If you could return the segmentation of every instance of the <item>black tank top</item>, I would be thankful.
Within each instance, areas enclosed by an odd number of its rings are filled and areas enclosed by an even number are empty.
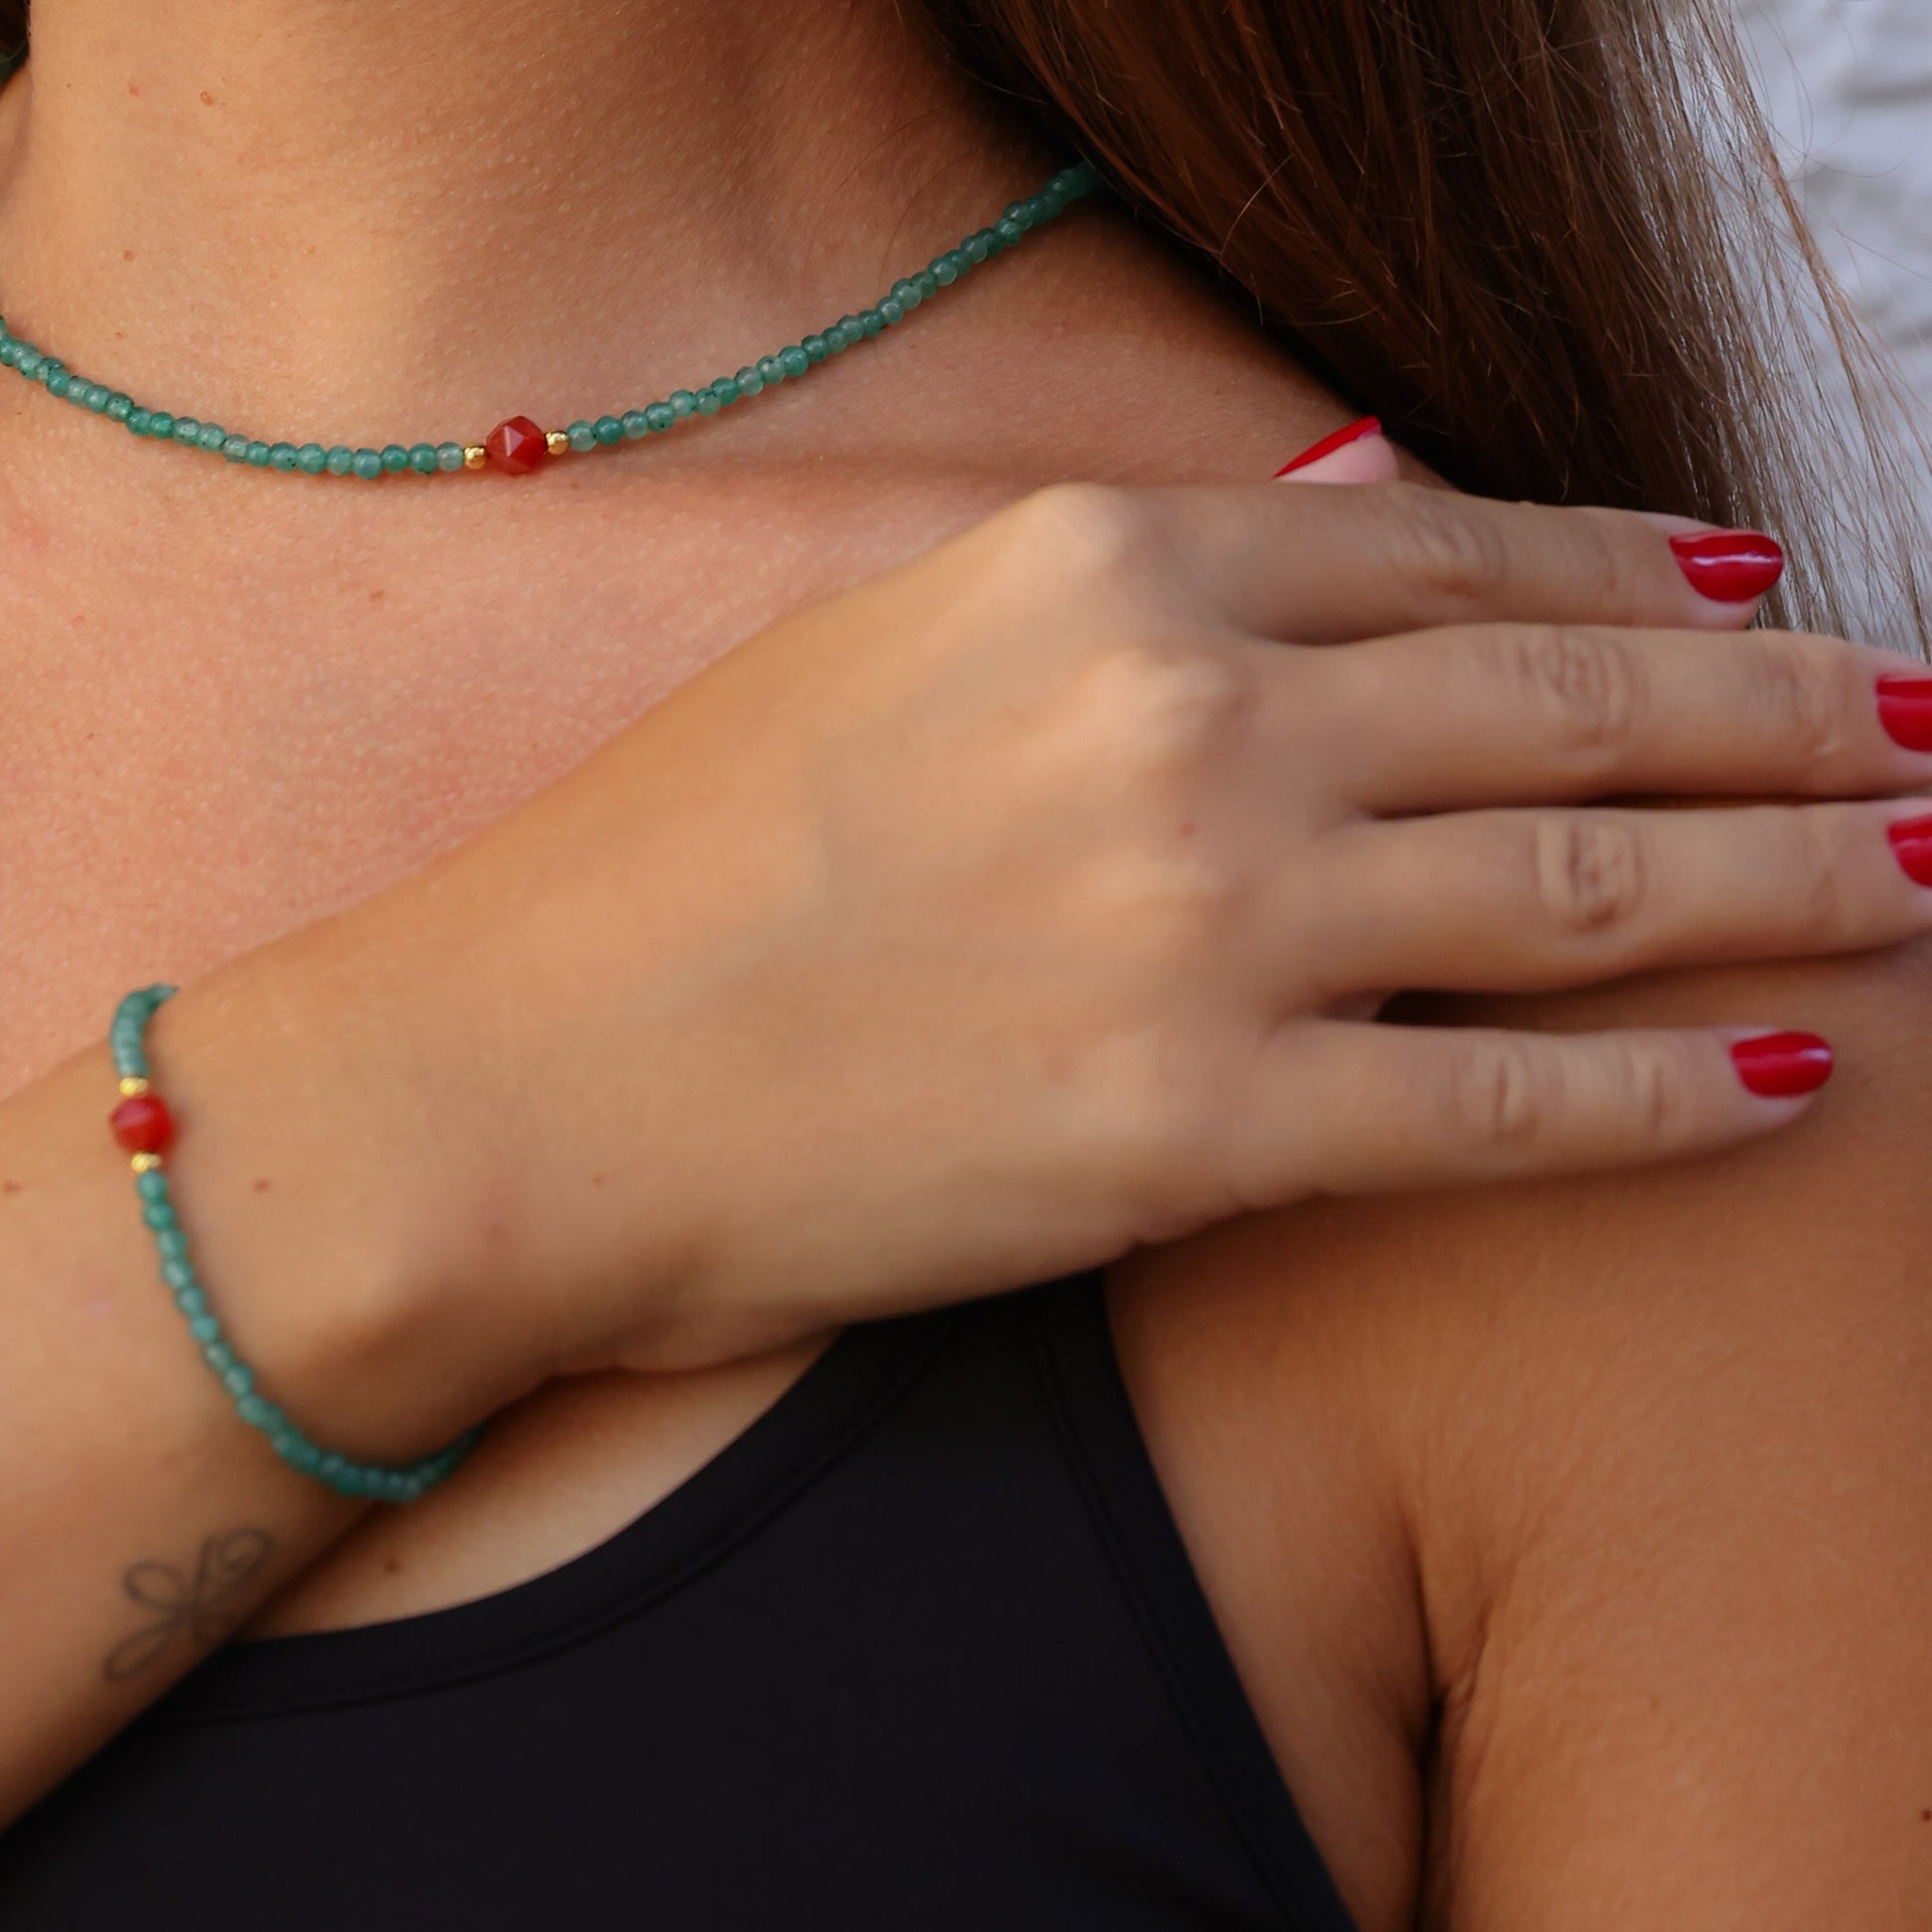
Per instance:
[[[851,1329],[745,1433],[643,1517],[579,1560],[483,1600],[384,1624],[228,1646],[0,1839],[0,1924],[10,1932],[576,1932],[627,1925],[664,1932],[1011,1932],[1012,1928],[1349,1932],[1351,1922],[1290,1799],[1186,1557],[1119,1377],[1096,1271],[988,1303]]]

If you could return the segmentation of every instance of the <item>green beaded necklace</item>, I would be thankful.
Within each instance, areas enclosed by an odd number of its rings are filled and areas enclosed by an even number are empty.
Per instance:
[[[574,422],[566,429],[545,431],[527,416],[511,417],[478,444],[392,444],[381,450],[262,441],[230,433],[221,426],[136,404],[129,395],[69,371],[64,362],[10,332],[0,316],[0,363],[87,411],[120,423],[135,435],[219,455],[229,463],[284,473],[375,480],[402,473],[430,476],[496,469],[511,475],[529,474],[551,458],[609,450],[670,429],[687,418],[716,416],[722,409],[807,373],[813,366],[897,323],[923,302],[979,264],[992,259],[1100,184],[1091,164],[1082,160],[1054,175],[1038,194],[1008,206],[999,219],[936,257],[925,268],[897,281],[876,304],[695,390],[682,388],[640,408]]]

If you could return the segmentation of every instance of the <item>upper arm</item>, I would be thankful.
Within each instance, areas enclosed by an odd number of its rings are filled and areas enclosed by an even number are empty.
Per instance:
[[[1235,1469],[1229,1437],[1253,1466],[1295,1468],[1369,1495],[1371,1510],[1306,1516],[1316,1540],[1381,1553],[1342,1560],[1413,1577],[1413,1627],[1384,1590],[1379,1666],[1356,1672],[1357,1725],[1383,1679],[1401,1686],[1399,1732],[1415,1739],[1423,1698],[1425,1916],[1471,1932],[1847,1924],[1921,1928],[1932,1920],[1932,948],[1876,960],[1689,976],[1507,1010],[1511,1024],[1718,1021],[1815,1029],[1840,1047],[1840,1077],[1804,1124],[1749,1151],[1645,1173],[1259,1215],[1136,1261],[1145,1327],[1184,1332],[1200,1366],[1164,1425],[1169,1464]],[[1234,1640],[1278,1652],[1251,1673],[1293,1675],[1323,1665],[1264,1630]],[[1303,1798],[1318,1842],[1358,1861],[1346,1823],[1323,1838],[1323,1800]],[[1262,1565],[1221,1533],[1206,1562],[1246,1577]],[[1205,1434],[1196,1417],[1218,1380],[1234,1394]],[[1299,1793],[1331,1771],[1291,1766]],[[1222,1587],[1246,1627],[1259,1613]]]

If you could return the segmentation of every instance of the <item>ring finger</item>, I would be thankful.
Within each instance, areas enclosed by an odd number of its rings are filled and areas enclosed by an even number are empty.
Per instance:
[[[1306,944],[1310,902],[1330,908],[1320,952],[1326,998],[1403,989],[1507,993],[1551,990],[1687,964],[1831,954],[1883,945],[1932,929],[1932,822],[1923,803],[1888,803],[1668,810],[1484,811],[1390,823],[1359,822],[1328,835],[1318,864],[1330,877],[1311,901],[1307,860],[1266,903],[1284,956]]]

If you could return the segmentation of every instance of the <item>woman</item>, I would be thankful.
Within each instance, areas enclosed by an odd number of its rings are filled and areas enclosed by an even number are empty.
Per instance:
[[[223,495],[240,479],[207,467],[165,472],[180,497],[143,493],[138,505],[104,428],[23,407],[11,423],[49,501],[73,519],[71,536],[15,485],[13,553],[23,560],[19,634],[34,639],[30,786],[82,789],[89,718],[74,715],[73,640],[130,633],[139,584],[147,649],[105,703],[114,756],[136,770],[95,786],[126,830],[188,807],[170,851],[171,904],[146,929],[102,929],[96,904],[145,891],[152,850],[103,851],[82,916],[63,914],[54,885],[73,863],[70,811],[52,862],[20,892],[38,909],[17,1079],[84,1041],[101,989],[133,984],[158,950],[195,988],[155,1031],[199,1147],[180,1161],[209,1281],[268,1283],[235,1330],[257,1361],[272,1362],[334,1437],[367,1454],[401,1454],[530,1387],[532,1351],[504,1348],[500,1325],[553,1284],[550,1367],[608,1372],[542,1391],[421,1507],[345,1538],[353,1514],[268,1459],[237,1454],[232,1417],[197,1382],[163,1380],[171,1311],[147,1292],[138,1229],[113,1220],[96,1123],[83,1105],[105,1071],[97,1055],[57,1070],[9,1104],[14,1256],[57,1285],[53,1312],[23,1311],[13,1413],[60,1456],[49,1459],[8,1535],[30,1552],[40,1590],[8,1607],[31,1671],[15,1671],[7,1734],[26,1741],[8,1767],[23,1794],[126,1720],[260,1590],[289,1583],[333,1539],[342,1551],[282,1596],[265,1627],[285,1634],[411,1613],[502,1587],[587,1549],[676,1487],[667,1512],[638,1526],[686,1523],[726,1598],[673,1591],[689,1643],[599,1610],[601,1634],[623,1627],[657,1678],[617,1710],[607,1681],[566,1697],[508,1656],[528,1632],[490,1632],[458,1674],[469,1689],[534,1695],[509,1725],[461,1698],[434,1618],[363,1635],[414,1649],[386,1691],[365,1642],[340,1634],[232,1652],[244,1677],[350,1656],[348,1677],[313,1684],[270,1725],[241,1704],[181,1707],[99,1757],[9,1839],[15,1912],[82,1922],[188,1891],[218,1843],[251,1848],[189,1910],[570,1918],[621,1905],[621,1863],[667,1917],[737,1923],[995,1912],[1146,1923],[1339,1911],[1272,1784],[1266,1735],[1355,1915],[1363,1925],[1398,1922],[1421,1870],[1416,1776],[1437,1692],[1483,1712],[1471,1633],[1497,1602],[1482,1557],[1520,1553],[1474,1512],[1525,1496],[1587,1546],[1598,1519],[1545,1502],[1523,1472],[1541,1476],[1574,1441],[1560,1429],[1529,1430],[1515,1459],[1456,1397],[1522,1334],[1545,1348],[1543,1398],[1562,1422],[1607,1421],[1609,1441],[1635,1412],[1599,1353],[1529,1319],[1485,1320],[1477,1300],[1485,1258],[1582,1217],[1576,1197],[1423,1210],[1444,1281],[1441,1317],[1400,1267],[1405,1223],[1229,1216],[1237,1207],[1456,1168],[1446,1143],[1455,1104],[1476,1101],[1462,1173],[1587,1165],[1659,1149],[1718,1145],[1794,1110],[1760,1105],[1714,1035],[1758,1046],[1775,993],[1851,1027],[1863,1069],[1887,1060],[1837,994],[1749,982],[1681,1035],[1644,1033],[1613,1049],[1522,1039],[1486,1058],[1452,1057],[1463,1043],[1349,1030],[1353,1073],[1389,1066],[1397,1049],[1501,1071],[1500,1084],[1449,1080],[1441,1123],[1401,1107],[1341,1105],[1348,1088],[1308,1060],[1238,1161],[1200,1160],[1215,1123],[1191,1119],[1183,1163],[1159,1064],[1101,1050],[1132,1033],[1068,1035],[1079,1062],[1067,1077],[1052,1031],[1031,1042],[990,1023],[1027,1019],[1057,982],[1084,1015],[1113,953],[970,952],[975,912],[1000,941],[1061,921],[1064,876],[1013,871],[1009,837],[980,877],[990,898],[956,893],[923,973],[905,971],[943,898],[914,885],[958,874],[953,856],[1014,825],[1111,824],[1119,802],[1073,781],[1108,773],[1102,793],[1128,788],[1108,751],[1135,747],[1170,775],[1199,775],[1202,726],[1239,715],[1227,680],[1168,677],[1180,637],[1393,638],[1359,660],[1431,685],[1433,791],[1461,791],[1466,803],[1680,788],[1864,796],[1925,783],[1920,699],[1874,700],[1887,667],[1875,654],[1734,635],[1755,600],[1708,598],[1679,570],[1665,531],[1622,518],[1505,513],[1398,492],[1261,509],[1254,490],[1159,498],[1048,492],[1007,518],[965,527],[1054,476],[1206,482],[1264,473],[1343,413],[1116,216],[1089,221],[1087,250],[1057,269],[1040,245],[1033,315],[1055,328],[1075,294],[1122,319],[1108,353],[1047,365],[1051,408],[1014,368],[1012,322],[959,341],[957,389],[973,399],[941,432],[952,457],[933,485],[934,421],[921,418],[922,496],[907,495],[905,449],[866,440],[854,395],[832,483],[822,417],[781,459],[749,413],[692,434],[681,470],[631,479],[616,463],[542,479],[563,485],[514,497],[478,493],[470,525],[457,498]],[[111,361],[113,329],[73,296],[115,259],[146,278],[137,303],[157,368],[187,338],[209,277],[231,276],[236,314],[214,350],[233,395],[292,420],[321,400],[376,416],[389,387],[484,388],[492,359],[518,360],[502,315],[453,328],[466,291],[502,280],[533,332],[570,322],[571,374],[616,368],[633,326],[610,321],[645,272],[667,308],[679,301],[617,214],[641,195],[678,205],[662,174],[626,176],[613,157],[640,107],[672,119],[652,158],[705,157],[679,191],[713,181],[725,114],[748,169],[784,168],[821,139],[834,95],[866,127],[910,118],[957,142],[1031,161],[1038,153],[921,38],[888,17],[794,13],[795,57],[744,71],[700,62],[720,21],[585,10],[548,37],[551,86],[517,89],[483,138],[446,114],[411,119],[406,143],[390,140],[404,112],[419,117],[421,49],[463,73],[452,97],[478,103],[506,63],[468,10],[471,38],[448,48],[432,16],[397,15],[372,28],[299,10],[45,10],[12,114],[1,251],[13,286],[39,282],[52,343],[65,283],[77,367]],[[1558,459],[1604,496],[1729,519],[1723,451],[1745,446],[1742,419],[1723,407],[1721,342],[1657,302],[1655,276],[1612,314],[1622,286],[1591,283],[1610,227],[1564,273],[1523,250],[1552,226],[1545,180],[1525,174],[1504,199],[1448,182],[1446,206],[1500,222],[1457,265],[1433,252],[1403,263],[1399,245],[1441,247],[1442,224],[1415,223],[1415,179],[1374,173],[1323,210],[1338,230],[1374,214],[1395,295],[1377,289],[1375,328],[1353,336],[1347,281],[1299,232],[1292,266],[1335,303],[1329,329],[1311,303],[1295,305],[1336,372],[1400,403],[1413,441],[1439,460],[1458,434],[1492,450],[1484,480],[1562,494]],[[1398,983],[1566,984],[1686,956],[1854,947],[1922,930],[1929,913],[1885,834],[1917,816],[1898,801],[1655,821],[1639,841],[1618,817],[1558,843],[1558,881],[1580,890],[1569,934],[1514,919],[1521,946],[1478,947],[1475,960],[1361,944],[1385,976],[1335,965],[1340,934],[1274,936],[1299,1015]],[[1489,10],[1381,51],[1348,47],[1349,17],[1302,50],[1310,69],[1296,98],[1333,99],[1314,63],[1388,78],[1391,105],[1461,107],[1419,166],[1485,150],[1513,100],[1550,136],[1597,141],[1620,123],[1526,14],[1546,86],[1481,96],[1446,82],[1497,54]],[[1378,797],[1279,793],[1300,872],[1288,903],[1390,908],[1415,891],[1348,897],[1357,866],[1313,890],[1311,824],[1341,815],[1453,806],[1452,796],[1403,799],[1424,751],[1368,728],[1360,694],[1309,731],[1295,692],[1341,704],[1316,666],[1353,663],[1350,653],[1260,652],[1280,701],[1273,724],[1302,719],[1294,779],[1365,785],[1379,746]],[[402,891],[413,913],[413,952],[388,896],[282,946],[276,972],[207,969],[291,924],[354,900],[484,821],[801,592],[857,579],[949,531],[960,540],[744,644],[688,681],[600,763]],[[820,1356],[826,1325],[888,1305],[997,1288],[1153,1241],[1114,1271],[1133,1411],[1108,1379],[1110,1360],[1092,1282],[938,1325],[864,1331]],[[1075,40],[1036,38],[1042,71],[1062,57],[1095,63],[1087,108],[1130,116],[1196,70],[1155,64],[1146,35],[1110,11]],[[1015,1135],[962,1183],[955,1150],[921,1130],[927,1105],[998,1115],[1034,1048],[1035,1081],[1074,1104]],[[770,279],[801,281],[828,254],[801,211],[746,229],[709,296],[727,289],[749,327]],[[800,887],[801,824],[867,886],[871,935],[896,934],[895,972],[873,976]],[[1461,1782],[1466,1721],[1444,1727],[1443,1789],[1452,1823],[1464,1804],[1496,1803],[1474,1882],[1534,1884],[1539,1867],[1508,1863],[1525,1828],[1521,1790],[1496,1799]],[[1760,1338],[1809,1332],[1804,1320],[1762,1322],[1737,1291],[1703,1298],[1710,1331],[1671,1361],[1728,1349],[1742,1410],[1767,1393]],[[1138,930],[1148,958],[1102,1004],[1159,978],[1189,897],[1186,866],[1169,891],[1109,875],[1138,927],[1095,913],[1104,936]],[[910,1573],[832,1560],[820,1515],[765,1507],[818,1468],[875,1485],[859,1494],[812,1484],[846,1519],[857,1549],[911,1555],[927,1595],[916,1606]],[[1139,647],[1072,659],[1105,675],[1065,712],[1041,705],[1013,668],[1082,639],[1083,625]],[[1495,710],[1451,689],[1435,666],[1539,666],[1517,766]],[[125,728],[189,662],[212,707],[195,744],[153,745]],[[1526,653],[1492,630],[1398,647],[1395,634],[1478,613],[1487,620],[1597,621],[1628,632],[1563,634]],[[1137,1482],[1132,1417],[1143,1419],[1253,1711],[1242,1700],[1151,1479]],[[1618,170],[1559,178],[1587,209],[1616,219],[1656,200],[1631,153]],[[1214,144],[1245,139],[1225,99],[1150,110],[1140,149],[1152,161],[1162,125]],[[1446,1466],[1427,1451],[1450,1421],[1481,1480],[1455,1489],[1465,1516],[1395,1477]],[[1699,1263],[1685,1220],[1634,1191],[1625,1239]],[[670,569],[639,590],[600,560],[630,553],[648,485]],[[391,738],[397,769],[430,769],[414,792],[358,771],[385,732],[471,749],[428,762]],[[559,1067],[569,1118],[527,1135],[523,1067]],[[649,1758],[646,1803],[633,1770],[609,1776],[582,1727],[621,1719],[625,1746]],[[1611,1323],[1615,1273],[1599,1289],[1587,1272],[1614,1256],[1581,1248],[1564,1302]],[[313,1852],[317,1822],[356,1843],[337,1872],[292,1865],[276,1818]],[[1141,93],[1109,90],[1106,32],[1141,33]],[[779,567],[734,570],[715,546],[756,517]],[[1667,860],[1643,918],[1632,911],[1616,853]],[[331,647],[263,660],[256,609]],[[1454,305],[1454,355],[1424,373],[1430,296]],[[440,286],[436,330],[346,358],[373,316],[404,338]],[[256,869],[301,838],[314,860],[277,901]],[[152,572],[222,585],[212,629],[203,601],[156,598]],[[276,1029],[327,1056],[318,1072],[259,1064]],[[542,180],[502,172],[531,117],[544,121]],[[1399,848],[1446,885],[1483,891],[1432,842]],[[1080,1107],[1132,1127],[1158,1122],[1149,1145],[1107,1147]],[[751,1491],[717,1519],[718,1484],[677,1485],[731,1444],[712,1468]],[[1668,694],[1646,721],[1617,697],[1616,667]],[[702,305],[663,320],[665,338],[711,352]],[[1141,428],[1173,348],[1192,385]],[[1346,1281],[1325,1295],[1280,1292],[1285,1255],[1310,1285],[1330,1261]],[[1463,1865],[1438,1862],[1451,1911],[1511,1910],[1457,1889]],[[857,1601],[790,1594],[864,1575],[871,1632]],[[722,1863],[708,1831],[750,1818],[759,1835]],[[725,1540],[775,1564],[774,1588],[721,1558]],[[761,1523],[808,1526],[804,1576]],[[533,1640],[551,1660],[590,1656],[550,1620]],[[914,1532],[997,1557],[948,1569]],[[1063,1466],[1041,1387],[1062,1392],[1071,1464]],[[1688,1193],[1733,1185],[1740,1167],[1686,1172]],[[499,202],[528,216],[508,251],[487,213]],[[1320,1132],[1304,1142],[1287,1107],[1319,1095]],[[414,1303],[398,1313],[386,1291],[432,1281],[428,1321]],[[1033,1003],[1002,1010],[985,988],[1018,977]],[[1511,930],[1506,892],[1466,931]],[[1798,1254],[1774,1209],[1761,1207],[1762,1241]],[[75,1636],[91,1644],[97,1681],[75,1690]],[[1908,1415],[1883,1415],[1887,1454],[1911,1443]],[[1883,1006],[1884,976],[1857,968],[1855,996]],[[1863,1311],[1869,1345],[1894,1352],[1902,1337]],[[1807,1293],[1845,1295],[1832,1271],[1800,1270]],[[697,945],[714,999],[686,999]],[[1255,986],[1214,988],[1227,1007],[1264,1004]],[[439,694],[467,684],[483,711],[450,710]],[[648,597],[614,626],[600,599]],[[748,1168],[761,1134],[789,1164]],[[1108,1551],[1136,1574],[1108,1595]],[[1889,1196],[1859,1202],[1875,1239]],[[1312,1024],[1296,1038],[1313,1049],[1343,1040]],[[499,922],[515,946],[468,950]],[[84,1380],[60,1368],[88,1335]],[[1665,1575],[1683,1573],[1677,1545],[1652,1553]],[[1586,1661],[1604,1624],[1576,1620]],[[1019,1628],[996,1627],[992,1608],[1023,1605]],[[1226,1226],[1191,1242],[1167,1238],[1211,1220]],[[98,1600],[101,1578],[126,1580],[119,1602]],[[1596,1375],[1580,1391],[1568,1373],[1581,1354]],[[1816,1051],[1786,1053],[1791,1075],[1816,1067]],[[448,1282],[476,1312],[452,1321]],[[144,1512],[166,1536],[133,1545]],[[245,290],[280,320],[251,323]],[[898,1435],[859,1425],[890,1410]]]

